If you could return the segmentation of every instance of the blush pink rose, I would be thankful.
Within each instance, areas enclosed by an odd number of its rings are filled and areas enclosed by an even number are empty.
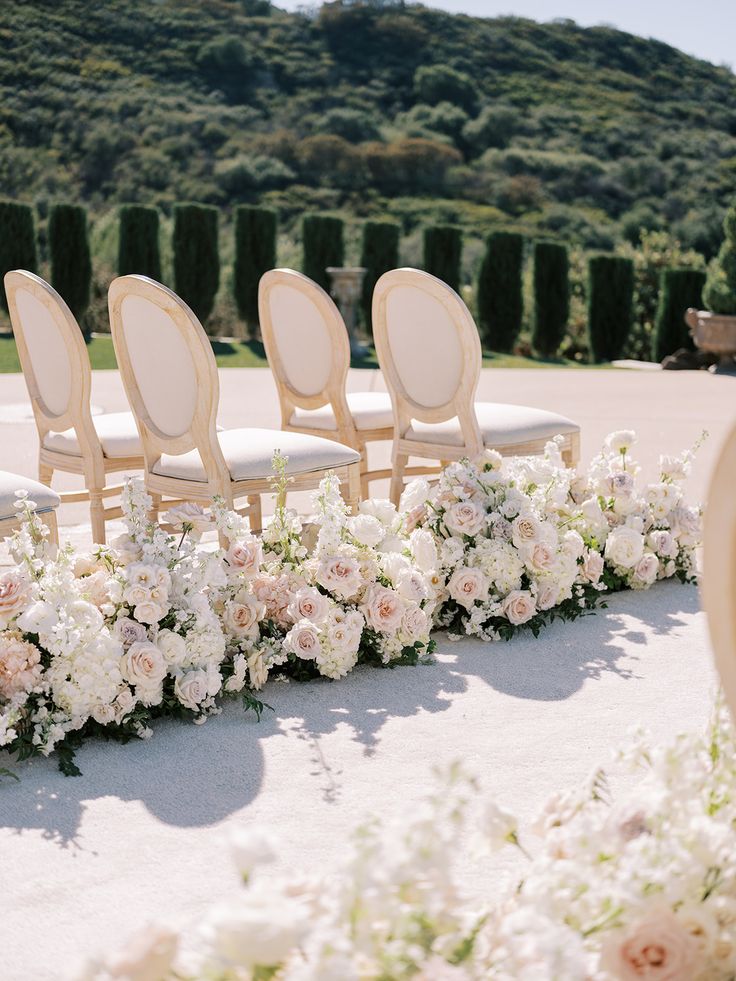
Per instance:
[[[523,590],[515,590],[507,595],[502,605],[503,612],[511,624],[518,626],[528,621],[534,616],[536,609],[534,600],[530,592]]]
[[[0,578],[0,627],[5,627],[14,617],[22,612],[30,602],[31,596],[31,583],[19,570],[14,568],[4,573]]]
[[[294,625],[284,638],[284,648],[301,659],[314,660],[321,652],[321,645],[317,627],[308,620],[301,620]]]
[[[587,549],[582,564],[582,574],[584,579],[593,584],[597,583],[599,580],[604,568],[604,560],[602,554],[593,550]]]
[[[262,560],[262,545],[258,539],[252,538],[231,545],[225,556],[227,562],[233,572],[242,574],[251,579],[258,574]]]
[[[600,964],[601,969],[620,981],[689,981],[698,975],[703,966],[697,942],[668,908],[662,907],[652,910],[642,918],[631,924],[627,929],[610,935],[603,945]]]
[[[447,528],[454,534],[462,534],[472,537],[476,536],[483,528],[486,522],[486,513],[482,507],[471,500],[457,501],[448,507],[444,514],[444,522]]]
[[[17,634],[11,632],[0,635],[0,696],[9,699],[14,695],[23,692],[29,692],[40,682],[42,671],[40,663],[40,651],[34,644],[25,641]]]
[[[405,609],[405,604],[399,595],[393,590],[374,582],[366,592],[361,609],[369,627],[379,632],[391,634],[396,632],[400,628]]]
[[[330,592],[342,599],[348,599],[356,594],[362,585],[362,580],[359,563],[351,557],[338,555],[324,558],[320,560],[316,575],[317,582]]]
[[[448,583],[447,587],[450,597],[467,609],[471,609],[477,600],[484,601],[488,595],[488,580],[480,569],[461,566],[455,569]]]

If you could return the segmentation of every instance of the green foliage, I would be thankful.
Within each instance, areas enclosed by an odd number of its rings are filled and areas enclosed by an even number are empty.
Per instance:
[[[520,331],[523,312],[522,274],[523,258],[523,238],[519,234],[507,232],[496,232],[489,235],[486,241],[486,247],[479,271],[477,286],[477,302],[479,327],[485,346],[489,349],[501,352],[512,352]]]
[[[258,287],[261,276],[276,265],[277,214],[274,210],[241,205],[235,210],[235,254],[233,284],[233,289],[240,317],[246,322],[251,337],[255,336],[259,319],[258,308]]]
[[[366,270],[363,286],[362,299],[363,314],[366,325],[371,325],[371,308],[373,291],[377,281],[384,273],[399,266],[399,245],[400,229],[397,224],[390,222],[371,222],[364,223],[360,263]]]
[[[610,255],[598,255],[590,258],[588,265],[589,276],[588,289],[588,324],[591,356],[593,361],[610,361],[623,356],[631,327],[633,311],[634,265],[631,259]]]
[[[460,228],[448,225],[438,225],[425,228],[423,235],[423,269],[442,280],[454,290],[459,292],[460,285],[462,247],[462,232]]]
[[[684,320],[684,314],[689,307],[701,308],[702,296],[706,278],[704,271],[685,268],[669,268],[663,270],[661,276],[661,286],[655,324],[655,332],[652,356],[655,361],[661,361],[668,355],[682,348],[694,349],[693,341]]]
[[[558,351],[566,333],[570,307],[569,264],[566,246],[551,242],[537,242],[534,247],[534,266],[533,273],[534,295],[534,316],[532,342],[534,350],[542,356],[549,357],[554,356]]]
[[[723,222],[724,240],[717,257],[710,265],[707,280],[703,294],[706,305],[715,314],[736,315],[736,201],[727,212]]]
[[[435,65],[424,65],[416,70],[414,77],[414,90],[417,101],[433,105],[446,102],[459,106],[471,113],[475,109],[477,98],[477,87],[469,76],[450,67],[440,64]]]
[[[330,287],[330,278],[326,271],[329,266],[341,267],[344,263],[344,221],[338,217],[315,215],[304,215],[302,226],[302,239],[303,253],[302,270],[306,275],[328,291]]]
[[[33,211],[30,205],[0,200],[0,303],[7,312],[7,298],[2,285],[3,278],[8,271],[22,269],[32,272],[37,272],[37,254]]]
[[[157,209],[138,205],[126,205],[120,208],[119,218],[118,275],[138,274],[147,276],[157,281],[161,281],[161,263],[159,239],[159,217]]]
[[[172,241],[173,252],[174,290],[192,309],[204,325],[212,312],[219,285],[218,210],[214,207],[193,203],[182,203],[174,206],[174,225]]]
[[[51,208],[48,225],[48,242],[51,270],[51,284],[65,300],[73,314],[83,328],[82,320],[90,301],[92,270],[88,235],[86,210],[80,206],[69,204],[56,204]]]

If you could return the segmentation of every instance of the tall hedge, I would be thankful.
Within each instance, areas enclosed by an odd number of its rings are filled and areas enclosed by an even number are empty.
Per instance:
[[[399,267],[399,247],[400,229],[397,224],[390,222],[375,222],[369,221],[364,224],[360,265],[366,269],[363,285],[362,304],[365,324],[370,327],[373,290],[378,279],[386,272]]]
[[[7,313],[7,298],[1,283],[5,273],[15,269],[22,269],[32,272],[37,272],[37,252],[33,212],[30,205],[7,201],[0,201],[0,303]]]
[[[533,272],[534,316],[532,338],[533,349],[539,354],[545,357],[551,357],[555,355],[564,339],[567,328],[569,313],[569,264],[567,248],[563,245],[544,241],[535,243]]]
[[[687,268],[673,268],[665,268],[661,274],[659,300],[655,319],[652,354],[655,361],[661,361],[667,356],[682,348],[693,350],[694,346],[689,330],[684,321],[684,314],[689,307],[701,308],[703,291],[706,280],[706,272]]]
[[[625,349],[631,327],[633,311],[634,269],[633,261],[627,258],[607,255],[592,256],[588,264],[588,324],[591,355],[594,361],[610,361],[621,357]]]
[[[522,271],[523,267],[523,239],[520,234],[508,232],[494,232],[487,237],[485,253],[480,266],[477,288],[478,321],[482,338],[487,348],[501,352],[511,352],[520,333],[523,311]]]
[[[330,216],[312,215],[305,215],[302,224],[303,261],[302,268],[304,274],[329,291],[330,287],[330,278],[326,271],[327,266],[341,267],[344,263],[344,223],[342,219]]]
[[[192,309],[203,325],[212,313],[219,285],[218,210],[214,207],[193,203],[182,203],[174,205],[173,258],[175,291]]]
[[[233,289],[239,315],[247,325],[249,336],[255,337],[259,321],[258,308],[258,289],[261,276],[276,266],[277,216],[274,210],[240,204],[235,211],[235,251]]]
[[[122,205],[119,214],[118,275],[138,274],[147,276],[157,281],[161,280],[161,265],[159,235],[159,215],[157,209],[140,205]]]
[[[462,234],[460,229],[454,226],[444,225],[426,227],[424,231],[423,248],[424,253],[423,264],[426,271],[442,280],[456,291],[460,290],[460,278],[462,247]]]
[[[51,284],[61,295],[80,324],[90,302],[92,270],[88,234],[86,210],[80,206],[68,204],[57,204],[51,208],[48,225],[48,242],[51,270]]]

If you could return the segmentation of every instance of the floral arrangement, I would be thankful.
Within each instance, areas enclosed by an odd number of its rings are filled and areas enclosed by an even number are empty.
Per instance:
[[[604,771],[598,769],[583,788],[550,799],[525,840],[513,816],[492,801],[479,801],[477,782],[457,764],[446,769],[434,793],[408,818],[390,829],[371,822],[356,835],[350,861],[340,874],[319,882],[291,873],[283,880],[267,871],[275,849],[269,839],[252,830],[233,839],[233,856],[246,884],[240,900],[213,907],[196,925],[179,933],[163,927],[148,930],[120,953],[88,965],[81,977],[88,981],[117,977],[315,981],[324,979],[450,981],[561,979],[572,981],[722,981],[736,977],[736,852],[732,844],[736,819],[736,733],[726,710],[720,706],[706,734],[681,736],[669,746],[656,745],[642,735],[620,755],[642,778],[618,801],[611,796]],[[491,868],[487,902],[468,900],[453,864],[461,833],[475,830],[478,862],[506,846],[522,850],[527,867],[516,890],[499,892]]]
[[[645,589],[659,579],[675,576],[690,582],[695,572],[694,552],[700,536],[700,510],[686,505],[682,485],[690,469],[693,451],[660,459],[660,480],[637,488],[639,469],[630,452],[636,438],[633,432],[612,433],[584,475],[564,467],[557,441],[548,442],[544,456],[506,459],[490,450],[479,461],[449,464],[432,490],[426,482],[417,482],[405,493],[406,526],[431,531],[438,554],[438,571],[445,582],[437,623],[457,634],[476,635],[486,640],[507,639],[524,624],[536,633],[553,618],[574,619],[597,605],[604,590]]]

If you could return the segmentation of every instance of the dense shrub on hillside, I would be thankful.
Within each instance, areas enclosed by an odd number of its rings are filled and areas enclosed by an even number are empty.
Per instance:
[[[588,285],[588,323],[591,355],[593,362],[609,361],[623,357],[632,321],[633,307],[634,267],[632,260],[612,255],[591,256],[588,265],[589,272]]]
[[[360,265],[366,269],[362,294],[362,306],[364,321],[367,327],[371,328],[371,311],[373,290],[377,281],[384,273],[399,266],[399,247],[400,229],[397,224],[389,222],[365,222],[363,230]]]
[[[194,203],[176,204],[174,209],[173,252],[174,290],[192,309],[203,325],[212,313],[219,285],[218,210],[212,207]]]
[[[523,312],[522,268],[523,264],[523,237],[517,233],[496,232],[489,235],[486,241],[486,247],[478,275],[477,288],[478,323],[483,342],[488,349],[501,352],[512,352],[520,331]]]
[[[566,334],[569,312],[570,290],[568,278],[569,266],[567,248],[563,245],[551,242],[536,242],[534,247],[533,268],[534,303],[534,314],[532,340],[534,350],[542,356],[550,357],[556,354]]]
[[[728,211],[723,222],[724,240],[717,257],[710,265],[704,292],[705,303],[712,312],[720,314],[736,315],[736,202]]]
[[[691,307],[698,309],[702,307],[702,295],[706,277],[703,271],[684,268],[671,268],[662,271],[659,301],[655,323],[654,342],[652,356],[655,361],[661,361],[667,356],[682,348],[694,349],[693,341],[684,319],[685,312]]]
[[[6,201],[0,201],[0,304],[7,313],[7,299],[2,283],[5,273],[11,270],[22,269],[32,272],[37,272],[37,252],[33,210],[29,205]]]
[[[258,289],[261,276],[276,265],[277,214],[274,210],[242,205],[235,210],[235,254],[233,282],[233,289],[240,317],[246,322],[249,335],[255,338],[259,320],[258,305]]]
[[[329,292],[330,286],[330,278],[326,270],[329,266],[340,267],[344,262],[344,222],[338,217],[315,215],[305,215],[302,224],[302,245],[303,249],[302,272]]]
[[[462,246],[462,233],[460,229],[454,226],[431,226],[424,229],[423,238],[423,269],[442,280],[454,290],[459,292],[460,286]]]
[[[147,276],[157,281],[161,281],[161,267],[159,237],[159,217],[157,209],[138,205],[126,205],[121,208],[119,214],[118,275],[139,274]]]
[[[467,74],[441,64],[425,65],[417,69],[414,78],[414,92],[418,101],[432,105],[447,102],[461,107],[470,113],[474,110],[477,102],[477,86]]]
[[[84,329],[82,318],[89,304],[92,272],[88,235],[86,210],[82,207],[69,204],[57,204],[51,208],[48,225],[48,243],[51,271],[51,284],[64,299],[80,325]]]

